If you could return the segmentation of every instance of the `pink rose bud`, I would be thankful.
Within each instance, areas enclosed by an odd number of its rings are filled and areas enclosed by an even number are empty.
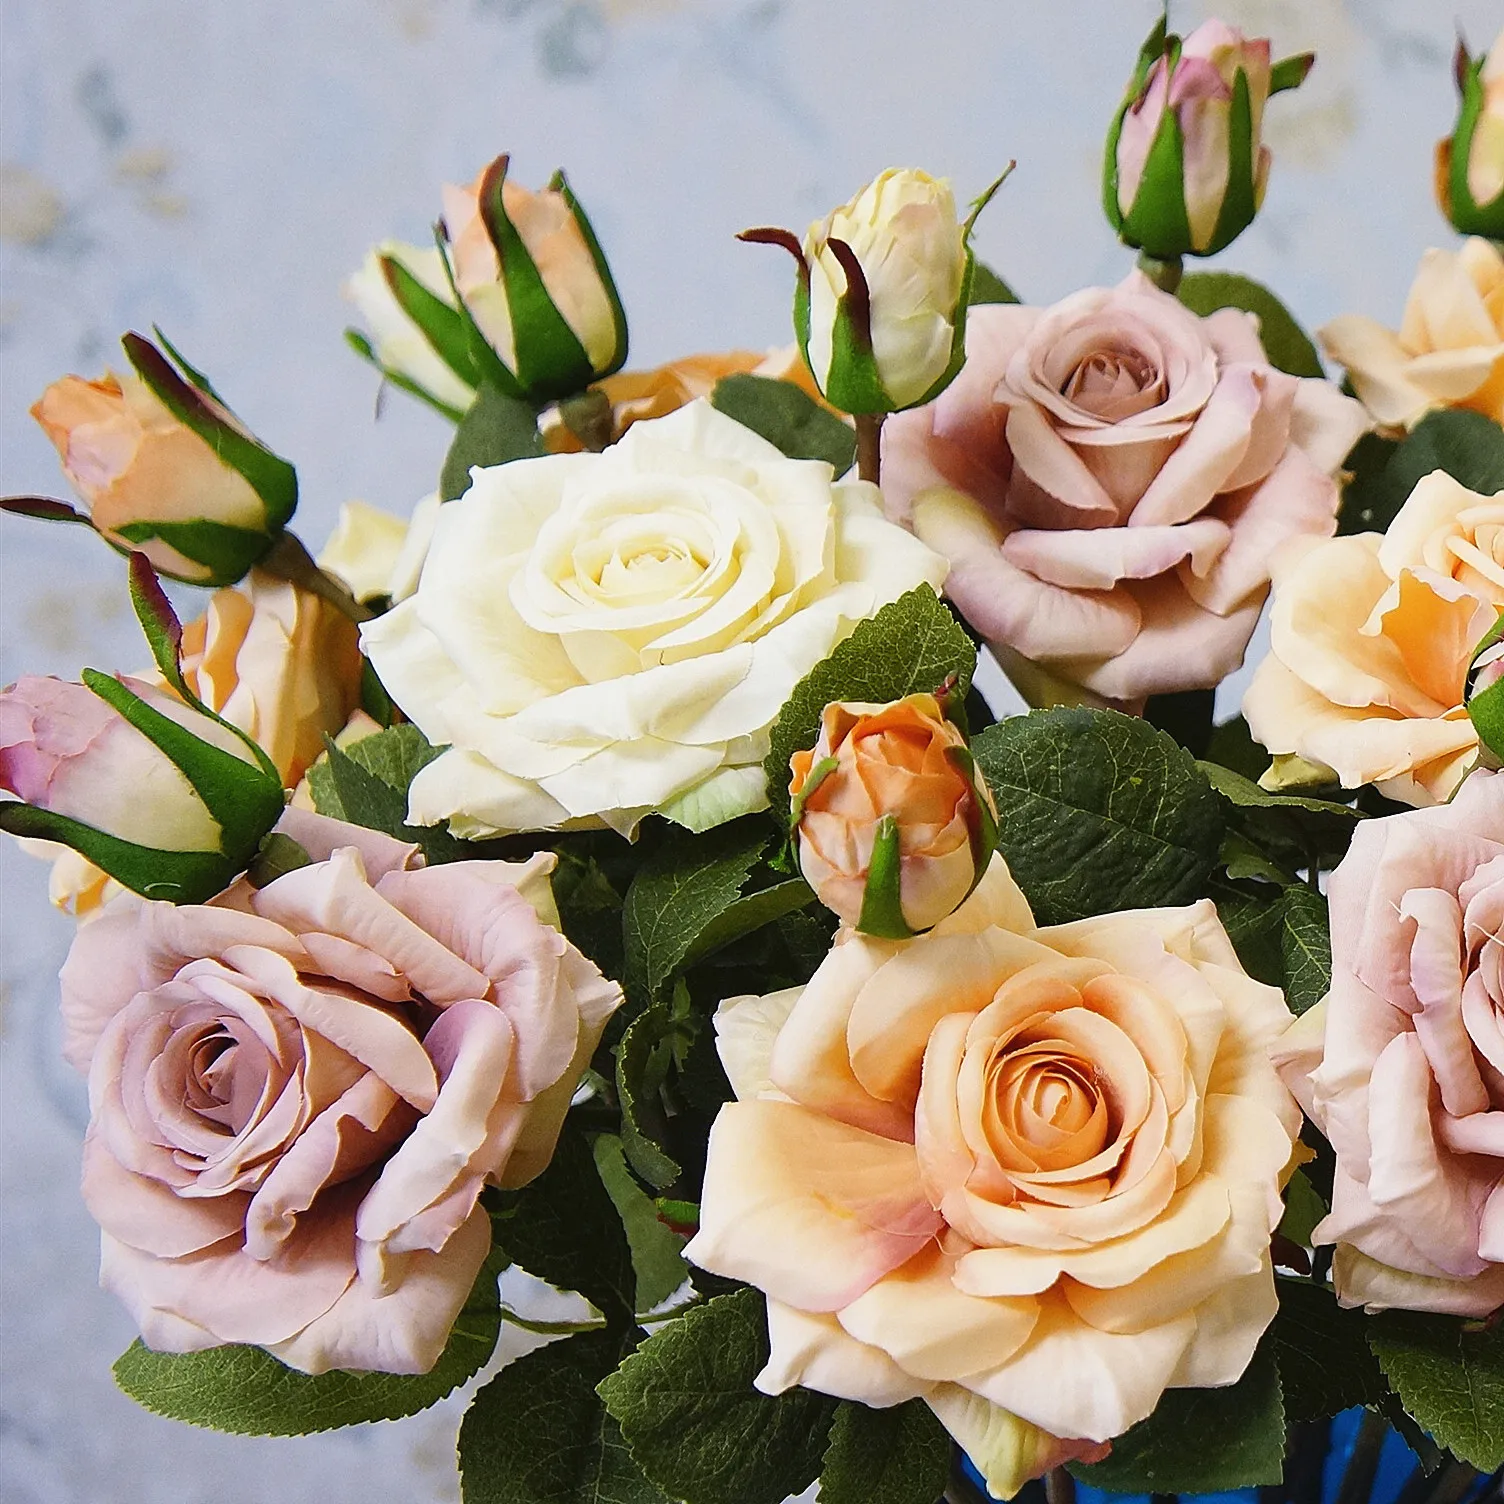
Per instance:
[[[1105,163],[1104,208],[1123,241],[1161,259],[1220,251],[1248,226],[1263,201],[1271,157],[1261,138],[1264,107],[1270,94],[1299,85],[1313,61],[1309,54],[1272,65],[1268,39],[1250,39],[1219,20],[1209,20],[1184,39],[1166,34],[1162,20],[1141,51],[1139,65],[1109,140]]]
[[[974,886],[995,842],[996,819],[990,793],[976,770],[963,733],[945,717],[935,696],[921,693],[888,705],[834,704],[825,707],[817,746],[792,756],[790,785],[801,871],[822,902],[848,924],[867,933],[896,938],[931,927],[954,911]]]
[[[1504,30],[1487,53],[1472,57],[1460,40],[1454,63],[1459,93],[1459,114],[1451,136],[1437,144],[1436,193],[1442,211],[1460,233],[1504,240]]]

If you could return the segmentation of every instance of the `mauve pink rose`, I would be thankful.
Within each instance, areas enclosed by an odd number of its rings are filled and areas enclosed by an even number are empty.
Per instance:
[[[1331,1214],[1314,1229],[1316,1244],[1336,1244],[1332,1277],[1343,1304],[1484,1316],[1504,1303],[1504,774],[1479,771],[1466,780],[1451,803],[1363,823],[1329,884],[1333,961],[1332,987],[1326,998],[1293,1025],[1275,1049],[1276,1067],[1337,1153]]]
[[[1213,686],[1239,665],[1268,589],[1268,555],[1293,535],[1334,532],[1339,493],[1332,476],[1367,423],[1362,408],[1325,381],[1292,377],[1268,364],[1254,316],[1229,308],[1200,318],[1135,270],[1118,287],[1086,289],[1047,309],[1008,305],[979,306],[968,315],[965,367],[935,403],[890,418],[884,432],[883,487],[888,512],[952,562],[946,593],[1010,666],[1027,675],[1030,663],[1103,699],[1133,704],[1152,694]]]
[[[180,1353],[228,1343],[254,1344],[306,1373],[341,1368],[423,1373],[437,1360],[491,1245],[488,1215],[477,1199],[485,1183],[522,1184],[547,1165],[576,1085],[622,992],[560,934],[548,881],[553,857],[419,866],[415,849],[373,832],[290,809],[279,827],[315,859],[256,891],[243,882],[207,906],[176,906],[122,897],[79,931],[62,974],[66,1056],[88,1072],[92,1117],[84,1148],[83,1197],[103,1229],[101,1283],[124,1301],[151,1348]]]

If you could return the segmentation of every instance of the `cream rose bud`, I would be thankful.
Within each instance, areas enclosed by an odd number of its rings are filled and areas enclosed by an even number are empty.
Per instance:
[[[1375,1310],[1392,1307],[1484,1317],[1504,1306],[1504,972],[1504,774],[1476,771],[1448,805],[1363,822],[1347,854],[1329,878],[1333,978],[1328,996],[1292,1026],[1273,1052],[1281,1073],[1336,1153],[1331,1212],[1313,1231],[1317,1245],[1336,1245],[1332,1276],[1341,1303]]]
[[[1435,248],[1425,251],[1410,290],[1399,331],[1393,331],[1362,315],[1343,315],[1319,329],[1319,337],[1329,356],[1346,367],[1354,390],[1381,425],[1412,427],[1432,409],[1466,407],[1504,424],[1504,254],[1486,239],[1473,237],[1455,251]]]
[[[809,228],[803,244],[803,274],[795,319],[805,354],[820,390],[835,407],[852,414],[897,411],[935,397],[959,364],[965,316],[963,295],[969,272],[968,228],[960,222],[949,182],[912,169],[884,171],[849,202]]]
[[[837,703],[826,706],[816,747],[793,754],[790,787],[801,871],[821,901],[847,924],[869,934],[898,938],[930,928],[951,913],[971,890],[990,856],[997,823],[991,796],[972,759],[963,732],[946,719],[935,696],[923,694],[886,705]]]
[[[87,685],[29,676],[0,693],[0,788],[20,801],[0,803],[0,826],[15,835],[62,842],[132,890],[180,902],[204,899],[224,888],[247,864],[283,808],[282,787],[233,730],[147,682],[126,678],[113,679],[85,670]]]
[[[835,481],[828,463],[788,459],[770,443],[701,400],[662,418],[638,422],[604,453],[551,455],[473,471],[467,494],[439,508],[415,593],[363,627],[363,646],[387,691],[434,745],[449,749],[419,772],[409,791],[409,819],[425,826],[445,821],[460,836],[604,825],[628,834],[652,811],[697,830],[767,806],[765,759],[771,727],[799,680],[861,622],[918,585],[944,583],[944,560],[882,517],[877,488],[857,480]]]
[[[438,1358],[491,1245],[489,1218],[478,1197],[486,1184],[522,1185],[547,1166],[580,1077],[622,992],[562,936],[548,881],[552,853],[522,863],[463,861],[425,869],[413,848],[369,830],[290,810],[279,827],[312,860],[256,890],[244,883],[212,904],[176,906],[122,898],[80,929],[62,973],[65,1054],[89,1079],[91,1119],[84,1146],[83,1197],[102,1229],[101,1283],[123,1301],[152,1349],[185,1353],[232,1342],[259,1345],[293,1368],[427,1372]]]
[[[88,507],[92,527],[119,549],[144,551],[157,571],[201,586],[236,583],[274,544],[297,504],[297,483],[294,468],[261,445],[221,403],[202,376],[177,357],[180,373],[155,346],[133,333],[121,340],[136,373],[90,381],[71,375],[51,384],[30,410],[57,450],[69,482]]]
[[[445,186],[443,223],[456,291],[496,360],[479,364],[480,376],[533,401],[570,396],[621,367],[627,355],[627,322],[608,265],[583,210],[559,172],[545,190],[529,191],[508,178],[508,157],[497,157],[468,188]]]
[[[1244,697],[1243,710],[1254,736],[1277,758],[1298,757],[1326,767],[1348,789],[1372,782],[1386,797],[1418,807],[1447,801],[1478,758],[1479,738],[1466,706],[1468,672],[1476,648],[1504,610],[1504,491],[1482,497],[1439,470],[1421,480],[1383,535],[1370,533],[1327,539],[1297,539],[1276,553],[1272,563],[1274,582],[1270,653],[1259,666]]]
[[[1436,176],[1437,199],[1445,215],[1459,232],[1504,241],[1504,31],[1500,32],[1488,54],[1470,57],[1464,43],[1459,39],[1455,64],[1460,99],[1458,116],[1452,135],[1437,145]]]
[[[469,342],[466,323],[439,250],[386,240],[371,250],[362,265],[344,284],[344,295],[355,304],[369,332],[369,337],[352,330],[346,335],[353,347],[398,385],[457,419],[472,403],[480,377]]]
[[[1309,53],[1272,66],[1269,40],[1251,39],[1219,20],[1208,20],[1184,39],[1167,34],[1161,19],[1141,51],[1138,68],[1109,138],[1105,162],[1104,204],[1111,223],[1125,243],[1160,259],[1213,254],[1229,245],[1253,219],[1264,198],[1271,158],[1262,141],[1263,112],[1270,94],[1301,84],[1314,59]]]
[[[1241,1377],[1277,1307],[1269,1246],[1300,1115],[1266,1055],[1291,1019],[1281,994],[1245,975],[1212,904],[1111,914],[1041,929],[998,855],[981,882],[956,912],[916,939],[892,942],[846,931],[803,988],[721,1004],[717,1044],[738,1100],[722,1108],[710,1135],[698,1233],[685,1251],[693,1263],[766,1292],[771,1355],[756,1385],[772,1394],[800,1385],[879,1407],[922,1397],[967,1450],[991,1432],[1004,1452],[1045,1466],[1051,1447],[1010,1445],[1024,1425],[1075,1448],[1108,1441],[1151,1413],[1167,1388],[1227,1386]]]

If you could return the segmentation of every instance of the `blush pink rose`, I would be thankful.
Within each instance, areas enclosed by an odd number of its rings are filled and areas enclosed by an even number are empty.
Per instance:
[[[176,906],[124,897],[80,929],[62,974],[66,1056],[88,1072],[92,1118],[84,1146],[83,1197],[103,1229],[101,1283],[125,1302],[151,1348],[181,1353],[233,1342],[257,1345],[306,1373],[341,1368],[422,1373],[435,1363],[491,1246],[487,1212],[477,1201],[485,1183],[522,1184],[548,1163],[576,1084],[622,994],[560,934],[547,878],[553,857],[418,867],[415,850],[379,834],[291,809],[280,826],[315,860],[256,891],[243,883],[207,906]]]
[[[1293,1025],[1275,1051],[1276,1066],[1337,1153],[1331,1212],[1315,1229],[1316,1244],[1336,1244],[1332,1277],[1343,1304],[1484,1316],[1504,1305],[1504,854],[1504,773],[1476,772],[1450,803],[1363,823],[1329,883],[1333,960],[1329,995]]]
[[[1229,308],[1200,318],[1136,271],[1115,288],[1088,288],[1047,309],[1007,305],[980,306],[967,317],[966,363],[956,381],[930,406],[895,415],[884,428],[883,481],[888,512],[952,562],[946,590],[960,611],[1027,682],[1031,665],[1103,699],[1132,704],[1151,694],[1214,686],[1240,663],[1269,586],[1268,553],[1289,536],[1333,533],[1339,496],[1333,474],[1367,423],[1362,408],[1325,381],[1295,378],[1269,365],[1253,315]]]

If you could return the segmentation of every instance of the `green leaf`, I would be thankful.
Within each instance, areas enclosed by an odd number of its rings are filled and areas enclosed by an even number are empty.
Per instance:
[[[529,1353],[509,1364],[477,1393],[461,1424],[458,1445],[462,1504],[671,1504],[665,1495],[644,1477],[627,1450],[615,1420],[606,1412],[594,1386],[615,1368],[622,1351],[621,1337],[608,1333],[581,1333]]]
[[[1198,768],[1226,802],[1228,825],[1264,854],[1288,869],[1334,865],[1346,852],[1362,812],[1352,806],[1316,798],[1267,791],[1250,778],[1212,761],[1199,761]],[[1289,874],[1280,880],[1291,881]]]
[[[1304,1171],[1298,1168],[1291,1175],[1285,1189],[1285,1210],[1277,1229],[1279,1235],[1299,1248],[1309,1248],[1315,1227],[1327,1214],[1328,1208]]]
[[[672,1059],[671,1043],[680,1026],[664,1006],[656,1003],[630,1022],[618,1046],[616,1060],[616,1083],[621,1112],[622,1143],[627,1159],[642,1178],[659,1190],[672,1185],[681,1175],[681,1166],[663,1150],[659,1141],[667,1134],[660,1094]]]
[[[1314,344],[1285,306],[1270,290],[1252,279],[1236,274],[1216,272],[1198,272],[1185,275],[1176,291],[1179,300],[1198,315],[1204,316],[1224,307],[1238,308],[1255,314],[1259,321],[1261,341],[1271,364],[1288,373],[1300,377],[1323,377],[1325,372]]]
[[[722,378],[715,386],[710,399],[714,407],[765,438],[791,459],[822,460],[831,465],[837,477],[845,474],[855,461],[856,441],[852,427],[791,382],[739,373]]]
[[[971,748],[991,787],[1000,816],[998,846],[1042,925],[1063,923],[1110,910],[1181,905],[1197,898],[1216,864],[1224,831],[1222,804],[1189,754],[1166,735],[1141,721],[1115,712],[1073,707],[1030,712],[987,729],[975,738]]]
[[[591,1302],[617,1331],[635,1326],[635,1278],[629,1242],[616,1208],[603,1183],[591,1148],[576,1126],[566,1123],[550,1163],[541,1175],[521,1189],[487,1192],[495,1238],[507,1257],[529,1273],[561,1289],[575,1291]]]
[[[1419,480],[1441,468],[1469,489],[1486,496],[1504,488],[1504,428],[1485,415],[1465,409],[1445,409],[1428,414],[1390,454],[1376,477],[1371,470],[1347,487],[1339,519],[1339,534],[1386,530]]]
[[[796,877],[738,898],[704,927],[689,948],[682,963],[686,968],[760,929],[804,908],[815,901],[815,894],[802,877]]]
[[[416,1414],[441,1400],[479,1371],[491,1357],[499,1332],[498,1262],[494,1255],[484,1265],[435,1367],[428,1374],[411,1376],[337,1370],[314,1376],[290,1369],[259,1347],[227,1346],[184,1355],[157,1353],[137,1340],[115,1363],[113,1373],[120,1388],[148,1411],[187,1423],[235,1434],[292,1436]]]
[[[594,1140],[593,1151],[598,1173],[620,1216],[630,1244],[636,1279],[636,1310],[641,1314],[653,1309],[677,1291],[688,1279],[688,1267],[681,1254],[686,1240],[660,1220],[655,1202],[644,1192],[627,1168],[621,1138],[603,1133]]]
[[[772,816],[781,830],[787,828],[789,761],[795,751],[815,745],[821,716],[826,704],[837,701],[886,702],[919,692],[935,692],[951,674],[956,676],[955,698],[963,702],[975,667],[976,649],[962,627],[929,585],[921,585],[881,609],[876,616],[862,623],[796,686],[771,730],[770,750],[764,761]]]
[[[857,1403],[843,1402],[837,1411],[820,1475],[820,1504],[934,1504],[945,1490],[949,1473],[951,1450],[948,1434],[923,1399],[916,1399],[890,1409],[873,1409]]]
[[[535,409],[527,402],[504,392],[488,382],[480,387],[475,400],[461,419],[442,467],[439,485],[443,501],[457,499],[469,489],[471,467],[490,467],[521,459],[537,457],[546,453],[537,425]]]
[[[1366,1318],[1359,1311],[1342,1309],[1329,1289],[1302,1280],[1279,1277],[1276,1281],[1280,1304],[1270,1335],[1280,1376],[1287,1424],[1332,1416],[1357,1405],[1377,1406],[1386,1398],[1389,1389],[1365,1339]],[[1320,1203],[1307,1186],[1309,1196]]]
[[[1283,945],[1284,889],[1266,884],[1234,885],[1214,878],[1207,891],[1217,905],[1218,914],[1246,971],[1258,981],[1283,989],[1285,977]]]
[[[1244,717],[1240,714],[1214,727],[1204,759],[1241,775],[1257,787],[1257,780],[1270,764],[1270,754],[1262,745],[1255,741]]]
[[[1384,472],[1390,459],[1400,446],[1398,441],[1372,432],[1360,437],[1344,459],[1342,469],[1345,473],[1337,530],[1339,535],[1385,530],[1389,519],[1389,504],[1384,483]]]
[[[1373,1352],[1407,1412],[1442,1446],[1481,1471],[1490,1473],[1504,1464],[1504,1327],[1482,1328],[1455,1318],[1389,1310],[1369,1320],[1368,1335]]]
[[[1299,1016],[1322,999],[1331,985],[1331,949],[1327,900],[1320,892],[1302,883],[1287,888],[1284,898],[1281,942],[1284,962],[1286,999],[1292,1012]]]
[[[653,1335],[598,1387],[609,1411],[617,1419],[634,1459],[648,1476],[685,1504],[778,1504],[807,1487],[819,1473],[837,1401],[811,1391],[795,1389],[775,1398],[759,1393],[752,1382],[769,1357],[764,1296],[748,1288],[716,1298]]]
[[[1021,301],[1006,281],[987,265],[978,260],[974,265],[969,301],[971,307],[985,304],[1017,304]]]
[[[1072,1474],[1095,1487],[1123,1493],[1207,1493],[1278,1483],[1282,1476],[1285,1442],[1284,1413],[1273,1342],[1266,1336],[1242,1378],[1235,1385],[1214,1389],[1173,1389],[1166,1391],[1154,1413],[1114,1441],[1110,1457],[1093,1465],[1069,1464]]]

